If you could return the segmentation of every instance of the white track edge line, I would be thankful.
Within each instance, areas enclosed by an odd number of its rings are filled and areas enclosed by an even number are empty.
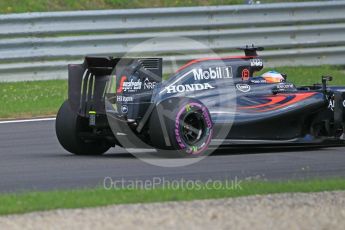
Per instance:
[[[30,119],[16,120],[0,121],[0,124],[5,124],[20,123],[36,122],[45,121],[53,121],[57,119],[55,118],[39,118],[35,119]]]

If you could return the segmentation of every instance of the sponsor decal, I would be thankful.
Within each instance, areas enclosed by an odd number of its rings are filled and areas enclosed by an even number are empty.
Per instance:
[[[288,89],[293,89],[294,87],[294,85],[290,83],[282,83],[284,84],[279,84],[276,86],[278,90],[279,89],[283,90]]]
[[[155,87],[157,83],[157,82],[150,81],[149,78],[147,78],[142,82],[140,79],[136,80],[131,79],[130,81],[127,81],[127,77],[125,76],[123,76],[120,81],[118,91],[117,89],[117,93],[121,93],[125,92],[134,93],[142,89],[149,90],[153,90]]]
[[[328,108],[333,111],[334,111],[334,100],[329,100],[329,103]]]
[[[142,83],[140,79],[136,80],[131,79],[130,81],[127,81],[127,77],[126,76],[122,76],[119,85],[119,89],[118,87],[117,93],[130,92],[137,92],[137,91],[142,89]]]
[[[329,110],[334,111],[335,105],[335,99],[334,101],[335,95],[333,94],[332,96],[328,98],[329,100],[328,109],[331,109]],[[345,100],[342,101],[342,105],[345,109]]]
[[[225,78],[233,78],[233,76],[232,67],[228,66],[230,67],[220,67],[210,68],[206,69],[206,70],[201,68],[192,70],[194,75],[194,79],[197,80],[221,79]]]
[[[236,87],[239,91],[244,92],[249,92],[251,89],[250,85],[246,84],[236,84]]]
[[[334,95],[329,101],[329,103],[328,108],[333,111],[334,111],[335,106]]]
[[[251,59],[251,66],[254,67],[259,67],[263,66],[263,62],[262,59]]]
[[[122,76],[120,81],[119,84],[119,89],[118,87],[117,93],[122,93],[123,91],[123,85],[126,80],[127,80],[127,77],[126,76]]]
[[[328,108],[333,111],[334,111],[335,105],[334,95],[330,100],[329,98],[329,103]],[[345,100],[343,100],[342,104],[345,109]]]
[[[243,69],[242,72],[242,80],[244,81],[248,81],[250,77],[250,71],[247,69]]]
[[[147,90],[153,90],[156,86],[157,82],[152,81],[152,82],[148,79],[150,78],[146,78],[144,81],[144,89]]]
[[[199,91],[211,89],[212,89],[216,88],[208,83],[198,83],[194,84],[176,85],[171,85],[164,88],[166,89],[168,94],[173,93],[181,93],[186,92]]]
[[[122,105],[121,110],[121,111],[123,114],[127,114],[128,112],[128,106],[126,105]]]
[[[132,97],[128,97],[120,95],[115,98],[117,98],[117,102],[133,102],[134,100],[134,98]]]
[[[261,84],[266,83],[268,82],[264,79],[251,79],[250,82],[256,84]]]

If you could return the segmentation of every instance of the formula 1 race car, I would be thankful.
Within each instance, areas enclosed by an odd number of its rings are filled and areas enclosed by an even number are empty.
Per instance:
[[[243,48],[244,56],[217,58],[204,58],[191,61],[178,69],[169,79],[163,81],[163,60],[159,58],[132,58],[86,57],[83,64],[69,65],[68,92],[68,99],[59,110],[56,121],[56,133],[59,141],[66,150],[76,155],[100,155],[116,145],[128,148],[156,148],[161,155],[166,150],[180,156],[198,156],[206,154],[208,150],[224,146],[256,144],[321,144],[331,140],[343,144],[345,121],[345,87],[327,86],[327,82],[333,79],[329,76],[322,76],[322,83],[309,86],[297,86],[287,81],[287,75],[272,71],[255,77],[254,73],[263,69],[263,61],[256,53],[264,48],[250,46]]]

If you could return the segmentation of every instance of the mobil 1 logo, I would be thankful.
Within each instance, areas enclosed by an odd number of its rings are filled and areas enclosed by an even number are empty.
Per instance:
[[[194,69],[193,70],[194,80],[209,80],[220,79],[233,78],[233,74],[232,67],[230,66],[225,66],[223,67],[212,67],[205,69],[200,68]]]

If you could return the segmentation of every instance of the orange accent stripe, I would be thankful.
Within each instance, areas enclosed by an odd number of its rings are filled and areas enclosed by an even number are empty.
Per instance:
[[[286,99],[286,96],[274,96],[270,97],[264,99],[268,99],[272,101],[263,104],[251,106],[249,106],[239,107],[242,109],[246,109],[259,108],[272,105],[275,104],[276,104]]]
[[[289,101],[286,103],[279,105],[275,106],[275,107],[262,110],[260,110],[260,112],[264,112],[273,110],[288,106],[290,105],[298,102],[308,98],[316,94],[316,92],[312,92],[314,93],[307,93],[293,94],[296,97],[294,98],[290,101]],[[287,96],[292,95],[290,94],[285,95]]]

